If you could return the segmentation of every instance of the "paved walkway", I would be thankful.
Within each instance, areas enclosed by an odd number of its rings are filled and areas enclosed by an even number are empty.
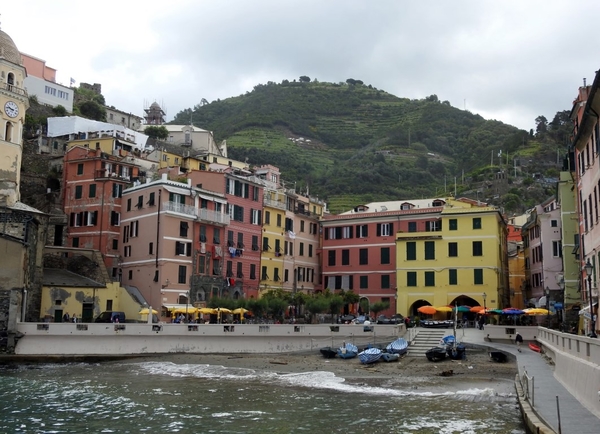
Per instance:
[[[475,328],[457,329],[457,338],[462,342],[498,349],[516,356],[520,377],[526,371],[529,376],[534,378],[534,407],[540,416],[558,433],[558,417],[556,396],[559,397],[561,428],[562,434],[600,434],[600,419],[588,410],[556,380],[553,374],[553,368],[540,354],[529,349],[526,342],[522,347],[522,352],[518,352],[515,344],[490,342],[485,342],[483,332]],[[446,334],[453,334],[452,329]]]

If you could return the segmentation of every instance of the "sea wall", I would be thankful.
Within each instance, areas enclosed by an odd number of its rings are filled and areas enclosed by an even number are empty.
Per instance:
[[[31,323],[18,323],[18,329],[23,335],[18,341],[15,351],[16,355],[49,356],[95,356],[99,355],[114,356],[142,354],[191,353],[274,353],[317,350],[324,346],[339,346],[344,342],[352,342],[358,346],[389,341],[403,335],[405,331],[404,325],[333,325],[255,324],[158,324],[136,323],[115,324]]]
[[[543,345],[543,349],[546,355],[551,358],[555,365],[554,376],[565,388],[593,414],[600,418],[600,339],[566,333],[544,328],[539,328],[537,339]]]

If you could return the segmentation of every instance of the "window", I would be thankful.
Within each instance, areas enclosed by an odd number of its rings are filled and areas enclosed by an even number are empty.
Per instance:
[[[79,163],[77,166],[77,175],[83,175],[84,171],[84,165],[83,163]]]
[[[299,247],[299,256],[304,256],[304,243],[302,242],[300,242]]]
[[[408,232],[417,232],[417,222],[413,222],[408,222]]]
[[[353,227],[351,226],[345,226],[347,227],[342,227],[342,238],[345,239],[349,239],[353,238]]]
[[[409,271],[408,273],[407,271],[407,287],[416,287],[417,285],[417,273],[413,271]]]
[[[131,199],[127,199],[126,206],[126,211],[131,211]]]
[[[472,242],[473,256],[482,256],[482,241],[474,241]]]
[[[237,247],[238,249],[242,249],[245,247],[244,244],[244,234],[241,232],[239,232],[237,238]]]
[[[310,244],[308,246],[308,257],[313,257],[313,246],[314,245]]]
[[[289,218],[286,218],[285,221],[285,230],[288,231],[294,231],[293,219]]]
[[[381,250],[381,264],[390,264],[390,248],[388,247],[382,247]]]
[[[79,239],[78,237],[74,237],[73,239],[72,237],[72,247],[78,248],[79,246]]]
[[[435,286],[435,272],[431,271],[427,271],[423,274],[425,274],[425,286],[426,286],[430,287]]]
[[[481,222],[481,218],[473,218],[473,229],[481,229],[482,227]]]
[[[234,205],[233,208],[233,220],[241,222],[245,221],[244,220],[244,208],[240,206],[236,205]]]
[[[560,240],[554,240],[552,243],[553,253],[553,257],[562,257],[562,241]]]
[[[133,272],[134,271],[130,270],[128,272],[128,278],[130,281],[133,277]]]
[[[252,237],[252,242],[251,249],[254,251],[258,251],[259,249],[258,240],[258,236],[254,235]]]
[[[187,222],[182,222],[184,221],[180,222],[180,237],[182,237],[187,238],[188,230],[189,226]]]
[[[112,197],[115,198],[120,198],[122,197],[123,185],[115,183],[113,185],[112,193]]]
[[[88,197],[91,198],[95,198],[96,196],[96,184],[90,184],[89,186],[89,190]]]
[[[300,232],[305,232],[305,222],[306,221],[302,220],[300,222]]]
[[[406,243],[406,260],[416,260],[416,242],[412,241]]]
[[[393,223],[384,223],[382,224],[377,224],[377,236],[388,236],[392,235],[393,229]]]
[[[367,289],[368,287],[368,276],[360,276],[359,280],[359,284],[361,289]]]
[[[342,265],[350,265],[349,253],[349,249],[343,249],[342,252]]]
[[[448,256],[451,257],[457,257],[458,255],[458,243],[456,242],[449,242],[448,245]]]
[[[458,229],[457,220],[458,219],[450,219],[449,222],[449,230],[456,230]]]
[[[268,251],[270,248],[269,244],[269,240],[268,237],[263,237],[263,243],[262,250],[264,251]]]
[[[276,225],[277,227],[281,227],[282,225],[282,218],[281,214],[277,214],[276,217]]]
[[[75,187],[75,199],[81,199],[82,197],[83,186],[79,185]]]
[[[281,280],[279,274],[279,269],[280,268],[276,267],[274,269],[274,281],[276,281],[276,282]]]
[[[149,199],[147,204],[150,206],[154,206],[155,204],[155,192],[151,192],[149,195]]]
[[[252,280],[256,280],[256,264],[250,264],[250,279]]]
[[[390,288],[390,276],[388,275],[381,275],[381,288],[384,289]]]
[[[178,275],[178,283],[181,284],[185,284],[186,282],[187,271],[187,267],[182,265],[179,266]]]
[[[128,246],[124,246],[124,257],[131,257],[131,252],[132,250],[130,245],[126,245]]]
[[[226,266],[226,277],[233,277],[233,262],[231,261],[227,261]]]
[[[425,241],[424,245],[425,249],[425,260],[434,260],[435,258],[435,242],[433,241]]]
[[[474,269],[474,284],[478,285],[482,285],[483,283],[483,269]]]
[[[368,226],[366,225],[357,225],[356,228],[356,237],[359,238],[364,238],[368,237]]]
[[[359,249],[359,265],[368,265],[368,249],[364,248],[363,249]]]
[[[213,243],[216,244],[220,244],[220,229],[218,228],[214,228],[213,235]]]
[[[266,266],[262,266],[261,273],[261,280],[268,280],[269,278],[268,274],[267,273],[267,268]]]
[[[149,245],[149,249],[148,253],[151,255],[154,254],[153,243],[154,242],[150,242]]]
[[[230,247],[234,247],[235,244],[234,239],[234,231],[228,230],[227,233],[227,246]]]
[[[201,242],[205,242],[207,241],[206,230],[206,226],[200,226],[199,229],[199,241]]]
[[[112,249],[114,250],[118,250],[118,241],[117,239],[113,239],[112,242]]]
[[[138,209],[142,209],[143,207],[143,195],[139,195],[138,198],[136,206]]]
[[[558,226],[557,222],[558,224],[557,220],[551,220],[551,227],[556,227]]]
[[[182,256],[191,256],[192,244],[191,242],[189,243],[176,242],[175,245],[175,255]]]
[[[111,217],[110,221],[112,226],[119,226],[120,224],[120,213],[113,211],[111,211]]]
[[[275,239],[275,250],[276,256],[279,256],[282,252],[280,241],[280,239]]]
[[[216,276],[220,276],[221,274],[221,261],[218,259],[213,259],[212,268],[212,274]]]
[[[262,224],[261,217],[261,210],[259,210],[251,209],[251,223],[255,225],[260,225]]]
[[[457,270],[455,269],[449,269],[449,285],[457,285]]]
[[[137,221],[132,221],[129,226],[130,226],[130,236],[133,237],[137,237],[139,232],[139,221],[135,220]]]
[[[335,266],[336,264],[336,254],[335,250],[329,250],[328,255],[328,265],[331,266]]]
[[[270,224],[270,213],[269,211],[265,211],[264,216],[264,220],[265,224]]]

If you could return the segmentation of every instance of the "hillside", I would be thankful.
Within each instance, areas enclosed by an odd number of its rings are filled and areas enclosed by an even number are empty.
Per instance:
[[[400,98],[349,78],[347,83],[323,83],[306,81],[273,83],[255,86],[253,91],[240,96],[201,104],[178,113],[173,124],[188,123],[191,115],[194,125],[214,131],[217,141],[226,140],[230,157],[257,165],[267,163],[279,166],[285,179],[299,190],[310,189],[310,193],[328,201],[332,212],[340,212],[367,201],[417,198],[454,193],[455,183],[457,193],[492,201],[507,208],[507,212],[519,212],[541,201],[554,192],[548,186],[536,183],[534,174],[540,178],[557,175],[557,151],[563,147],[515,127],[455,108],[435,95],[419,100]],[[505,186],[490,185],[499,170],[507,173]],[[528,178],[535,180],[527,183],[528,190],[522,194],[519,184]],[[502,199],[506,194],[512,194],[507,202]]]

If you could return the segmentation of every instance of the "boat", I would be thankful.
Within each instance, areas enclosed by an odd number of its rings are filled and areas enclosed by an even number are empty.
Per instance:
[[[500,363],[504,363],[508,361],[508,355],[505,353],[501,351],[490,351],[489,354],[491,359],[496,362]]]
[[[391,362],[399,360],[400,356],[400,354],[396,353],[383,352],[381,356],[381,359],[386,362]]]
[[[328,347],[324,347],[320,349],[320,351],[324,358],[329,358],[327,359],[335,358],[337,354],[337,349],[336,349],[329,346]]]
[[[348,343],[344,343],[341,347],[337,349],[337,354],[340,358],[344,359],[348,359],[356,357],[358,353],[358,348],[354,344]]]
[[[456,339],[454,335],[450,335],[443,337],[440,341],[440,346],[452,346],[456,343]]]
[[[391,353],[395,354],[402,355],[406,354],[408,351],[408,343],[405,339],[401,338],[399,338],[387,345],[386,349],[387,353]]]
[[[358,356],[362,364],[371,364],[376,362],[381,358],[383,353],[381,349],[375,348],[368,348],[358,354]]]
[[[449,357],[453,360],[461,360],[465,358],[466,348],[464,344],[452,344],[454,345],[447,346],[446,350],[448,357]]]
[[[426,356],[429,361],[440,361],[446,359],[447,355],[447,348],[445,347],[434,347],[426,351]]]
[[[541,346],[538,345],[538,344],[531,342],[529,344],[530,349],[531,349],[536,352],[541,353]]]

